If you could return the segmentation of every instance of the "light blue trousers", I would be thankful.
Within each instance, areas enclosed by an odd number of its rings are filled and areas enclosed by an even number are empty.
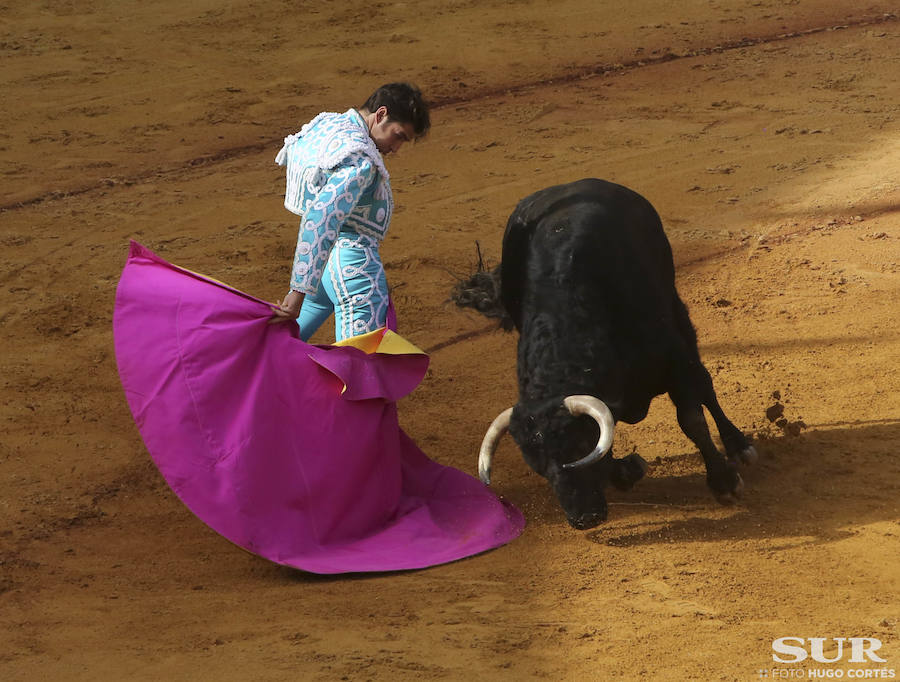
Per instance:
[[[369,332],[385,326],[389,302],[386,278],[378,250],[379,242],[373,238],[353,233],[341,232],[331,252],[316,293],[305,297],[298,320],[301,340],[308,341],[333,312],[335,316],[335,340],[339,341]]]

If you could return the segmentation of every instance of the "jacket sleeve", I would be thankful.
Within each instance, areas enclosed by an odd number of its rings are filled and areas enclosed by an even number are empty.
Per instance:
[[[366,157],[353,155],[332,169],[326,182],[313,200],[309,202],[301,222],[294,259],[290,286],[291,290],[313,295],[317,289],[330,253],[340,230],[348,215],[354,210],[367,187],[375,180],[377,172],[372,163]]]

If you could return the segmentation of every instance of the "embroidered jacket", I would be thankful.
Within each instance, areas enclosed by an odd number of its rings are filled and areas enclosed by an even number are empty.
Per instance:
[[[371,138],[361,115],[353,108],[342,114],[326,112],[318,115],[298,132],[285,138],[283,147],[276,157],[275,162],[286,167],[285,208],[302,217],[295,254],[290,289],[308,294],[315,293],[332,248],[340,231],[356,233],[382,240],[388,229],[393,209],[393,202],[389,176],[380,153]]]

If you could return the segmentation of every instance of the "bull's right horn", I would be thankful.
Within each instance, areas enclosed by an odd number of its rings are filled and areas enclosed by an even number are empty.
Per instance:
[[[497,416],[488,429],[485,435],[479,452],[478,469],[479,478],[485,485],[490,485],[490,478],[492,459],[494,452],[501,437],[509,428],[513,408],[510,407]]]
[[[613,444],[614,437],[615,421],[607,405],[597,398],[589,395],[573,395],[564,399],[564,404],[571,414],[576,415],[586,414],[592,417],[598,424],[600,431],[598,442],[593,451],[581,459],[574,462],[563,464],[564,469],[576,468],[591,464],[598,460],[609,451]]]

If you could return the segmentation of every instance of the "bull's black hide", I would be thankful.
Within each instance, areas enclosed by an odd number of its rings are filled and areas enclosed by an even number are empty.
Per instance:
[[[679,425],[700,451],[706,466],[708,486],[722,503],[732,503],[743,488],[737,462],[751,462],[757,455],[745,436],[727,418],[718,403],[711,379],[700,359],[695,331],[675,286],[672,253],[657,213],[648,201],[630,189],[598,179],[587,179],[542,190],[522,199],[510,217],[505,231],[499,275],[499,302],[519,333],[518,366],[519,399],[515,407],[497,420],[485,440],[480,467],[483,479],[489,480],[490,458],[498,437],[508,427],[529,466],[549,480],[570,523],[577,528],[591,528],[606,518],[607,506],[603,490],[608,483],[627,490],[644,475],[646,465],[637,454],[614,460],[611,450],[611,432],[602,448],[598,440],[598,423],[586,416],[573,414],[563,403],[567,396],[592,395],[607,406],[613,421],[635,423],[645,418],[653,397],[667,392],[676,407]],[[724,457],[713,444],[703,411],[704,405],[714,420],[726,450]],[[597,442],[592,462],[580,462]]]

